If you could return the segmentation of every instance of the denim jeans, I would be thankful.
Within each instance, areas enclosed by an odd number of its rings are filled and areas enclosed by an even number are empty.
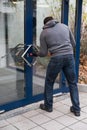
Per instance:
[[[58,75],[58,73],[62,70],[67,80],[69,86],[70,94],[72,105],[75,111],[80,111],[79,102],[79,97],[77,83],[76,79],[75,64],[74,58],[72,54],[68,55],[65,55],[52,57],[49,62],[47,69],[45,83],[44,99],[44,103],[46,107],[51,108],[53,107],[53,87],[55,80]]]

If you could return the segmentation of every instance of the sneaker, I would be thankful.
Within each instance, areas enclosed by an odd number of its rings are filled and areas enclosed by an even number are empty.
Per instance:
[[[52,112],[54,110],[51,108],[47,108],[44,104],[40,104],[40,109],[44,110],[48,112]]]
[[[75,116],[80,116],[80,112],[79,111],[75,111],[73,107],[71,105],[70,110],[73,114],[74,113]]]

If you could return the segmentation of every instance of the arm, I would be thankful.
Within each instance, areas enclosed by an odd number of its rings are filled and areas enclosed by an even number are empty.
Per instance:
[[[48,54],[48,50],[45,38],[45,34],[44,36],[45,32],[42,32],[40,36],[40,51],[38,52],[38,56],[43,57],[44,57]]]

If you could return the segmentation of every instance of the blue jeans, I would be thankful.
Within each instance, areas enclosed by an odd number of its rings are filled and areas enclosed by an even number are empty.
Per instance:
[[[69,86],[70,94],[72,105],[75,111],[80,111],[79,102],[79,97],[77,83],[76,79],[75,64],[74,58],[72,54],[68,55],[56,56],[51,58],[47,68],[45,83],[44,99],[44,103],[46,107],[51,108],[52,108],[53,104],[53,87],[55,80],[58,75],[58,73],[62,70],[67,80]]]

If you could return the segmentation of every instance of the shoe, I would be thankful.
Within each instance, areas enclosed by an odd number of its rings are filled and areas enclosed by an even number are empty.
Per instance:
[[[80,116],[80,112],[79,111],[75,111],[73,107],[71,105],[70,110],[73,114],[74,113],[75,116]]]
[[[54,110],[51,108],[47,108],[44,104],[40,104],[40,109],[44,110],[48,112],[52,112]]]

